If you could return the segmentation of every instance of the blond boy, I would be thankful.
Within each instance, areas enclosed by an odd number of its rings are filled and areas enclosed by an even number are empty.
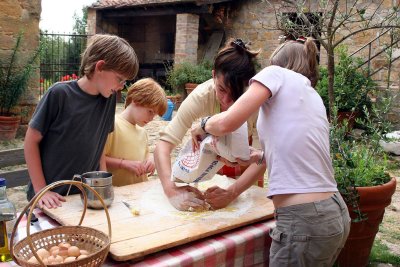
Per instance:
[[[164,91],[159,84],[149,77],[136,82],[129,88],[125,104],[125,108],[121,114],[115,116],[115,122],[114,131],[108,137],[105,148],[107,170],[113,173],[113,186],[121,186],[146,181],[148,180],[148,175],[152,175],[155,169],[154,161],[149,152],[148,143],[148,136],[146,130],[142,127],[154,119],[155,115],[163,116],[167,108],[167,99]]]

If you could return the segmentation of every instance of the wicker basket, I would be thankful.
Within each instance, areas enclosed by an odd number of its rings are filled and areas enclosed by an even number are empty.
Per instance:
[[[89,186],[81,182],[65,180],[53,183],[45,187],[38,193],[34,197],[20,214],[17,220],[11,235],[10,244],[10,251],[13,258],[16,263],[22,266],[36,267],[39,266],[46,266],[36,253],[37,249],[44,248],[48,250],[50,247],[55,246],[62,242],[67,242],[82,249],[89,251],[88,257],[71,262],[58,264],[52,264],[59,266],[101,266],[109,252],[111,240],[111,224],[108,210],[101,196],[93,189]],[[42,196],[48,191],[54,188],[66,184],[75,185],[80,189],[84,197],[84,209],[78,226],[62,226],[51,229],[44,230],[30,235],[30,225],[33,208],[29,207],[35,207]],[[87,196],[84,187],[93,192],[103,205],[106,215],[108,223],[108,235],[98,230],[88,227],[80,226],[83,220],[86,212],[87,202]],[[14,239],[18,225],[22,218],[29,208],[27,223],[27,236],[13,245]],[[34,255],[41,264],[34,264],[27,261]]]

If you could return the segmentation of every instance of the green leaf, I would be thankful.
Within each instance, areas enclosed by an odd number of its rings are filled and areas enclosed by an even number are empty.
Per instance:
[[[0,114],[5,115],[10,115],[10,110],[16,105],[27,88],[29,79],[36,65],[36,61],[40,55],[41,49],[37,49],[33,54],[25,63],[21,65],[17,64],[17,60],[19,49],[22,41],[23,33],[24,32],[20,32],[18,36],[10,58],[4,57],[0,59]]]

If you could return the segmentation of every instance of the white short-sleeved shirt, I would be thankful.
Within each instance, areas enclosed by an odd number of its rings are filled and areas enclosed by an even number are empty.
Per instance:
[[[334,180],[332,164],[330,156],[329,135],[329,126],[324,105],[320,96],[311,85],[310,80],[299,73],[277,66],[269,66],[254,76],[250,82],[258,81],[269,89],[272,95],[260,108],[257,124],[257,128],[260,142],[265,152],[269,177],[269,197],[280,194],[320,192],[332,192],[337,191],[336,181]]]

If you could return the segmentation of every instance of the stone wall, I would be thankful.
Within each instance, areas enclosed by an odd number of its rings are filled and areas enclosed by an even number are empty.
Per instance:
[[[270,55],[279,44],[279,37],[283,32],[276,30],[270,30],[274,27],[276,20],[274,10],[266,1],[254,0],[248,0],[246,1],[238,1],[232,6],[227,29],[227,37],[237,37],[241,38],[245,41],[251,41],[253,49],[261,49],[261,53],[257,59],[263,68],[268,65]],[[348,47],[350,53],[356,51],[378,36],[383,30],[374,30],[365,33],[354,35],[343,43]],[[387,88],[388,66],[387,55],[383,54],[371,62],[371,66],[375,69],[384,65],[385,69],[372,77],[380,83],[381,87]],[[399,94],[400,74],[400,60],[397,60],[392,66],[390,73],[390,93],[395,96]],[[387,34],[383,37],[379,38],[376,42],[372,43],[371,50],[372,55],[382,49],[389,41],[389,35]],[[395,101],[392,114],[390,116],[393,122],[400,126],[400,97],[397,97]],[[307,8],[312,11],[318,11],[317,0],[311,0]],[[368,47],[356,54],[356,56],[367,59],[369,51]],[[326,51],[322,48],[321,51],[321,64],[326,66],[327,60]],[[395,2],[391,0],[385,0],[384,5],[384,9],[390,9]],[[394,58],[400,55],[399,43],[394,51]],[[338,36],[342,35],[347,33],[345,28],[338,30]],[[375,8],[371,8],[366,12],[370,12]],[[370,3],[375,1],[364,1]],[[273,3],[281,2],[276,0]],[[345,0],[339,3],[344,4]]]
[[[238,1],[231,10],[231,12],[227,29],[227,37],[239,37],[246,41],[250,41],[252,43],[252,47],[256,49],[260,48],[262,52],[259,59],[262,66],[268,65],[268,60],[270,55],[279,44],[279,36],[283,34],[283,32],[276,30],[271,30],[271,28],[275,28],[276,19],[274,9],[264,1],[256,0],[248,0],[246,1]],[[356,51],[377,36],[378,31],[372,31],[355,35],[343,43],[348,46],[350,52]],[[384,45],[384,43],[388,41],[388,34],[386,37],[377,42],[373,43],[372,49],[376,51]],[[321,64],[327,64],[326,51],[322,48],[321,55]],[[316,5],[310,4],[309,8],[311,12],[318,10]],[[364,49],[360,54],[361,57],[368,56],[368,50]],[[386,0],[385,3],[389,7],[391,6],[392,0]],[[339,31],[338,35],[346,33],[344,29]],[[380,63],[378,59],[374,67]],[[281,1],[270,1],[275,3]],[[343,4],[344,0],[339,3]],[[396,77],[392,76],[394,80]],[[309,1],[313,2],[317,1]]]
[[[234,0],[227,4],[229,8],[223,10],[229,10],[229,12],[222,13],[226,37],[237,37],[241,38],[245,41],[251,41],[252,48],[256,49],[260,48],[262,52],[257,58],[262,68],[268,65],[270,55],[280,43],[279,36],[283,34],[280,30],[271,30],[274,26],[276,22],[275,11],[267,2],[272,2],[276,4],[283,2],[278,0],[269,1],[257,0]],[[186,61],[197,62],[199,51],[199,16],[192,14],[177,14],[176,19],[175,54],[174,59],[175,63]],[[103,21],[98,12],[96,18],[95,10],[91,10],[88,17],[89,33],[102,32],[117,33],[117,22],[108,19]],[[349,52],[353,52],[362,47],[377,36],[379,30],[356,34],[343,43],[348,46]],[[388,76],[386,55],[382,54],[371,62],[373,68],[377,68],[382,66],[386,69],[373,76],[375,80],[381,81],[381,85],[386,85]],[[399,92],[400,72],[400,59],[393,64],[390,74],[390,89],[392,94],[396,96]],[[388,42],[388,35],[371,44],[371,53],[373,54],[381,50],[384,45]],[[400,97],[395,102],[392,117],[395,123],[400,121]],[[319,0],[309,0],[306,8],[311,12],[320,11],[318,6]],[[389,10],[393,4],[398,4],[399,0],[384,0],[384,10]],[[322,48],[320,64],[327,65],[327,52]],[[368,58],[369,49],[364,49],[356,56],[364,58]],[[138,53],[141,61],[150,59],[145,54]],[[148,51],[154,52],[155,50],[153,45],[148,43]],[[347,32],[344,27],[338,31],[338,36]],[[398,47],[394,52],[394,57],[400,56],[400,51]],[[377,1],[360,1],[361,4],[370,3],[376,4]],[[341,6],[348,1],[340,1]],[[370,8],[365,12],[371,12],[374,8]],[[292,11],[279,10],[285,12],[294,12]],[[131,20],[127,16],[124,20]]]
[[[39,32],[39,24],[41,9],[41,0],[9,0],[5,1],[0,1],[0,56],[2,59],[10,57],[17,38],[21,30],[23,33],[22,43],[19,50],[17,61],[22,64],[34,53],[39,46],[39,41],[40,37]],[[22,117],[20,128],[18,132],[18,136],[23,136],[25,133],[27,125],[35,108],[38,101],[39,91],[39,68],[37,68],[30,79],[28,88],[25,94],[22,98],[18,107],[16,107],[14,111],[20,113]]]
[[[93,35],[97,33],[96,29],[97,21],[100,19],[97,17],[100,17],[97,12],[96,9],[90,8],[88,8],[87,25],[87,31],[89,35]]]
[[[185,62],[197,63],[198,38],[199,30],[199,16],[194,14],[177,14],[176,23],[175,51],[175,56],[174,60],[175,64]]]

